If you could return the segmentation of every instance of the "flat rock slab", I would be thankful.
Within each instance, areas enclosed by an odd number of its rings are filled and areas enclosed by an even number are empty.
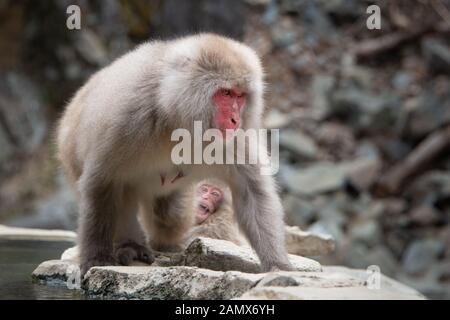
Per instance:
[[[76,248],[68,249],[62,256],[62,260],[52,260],[41,263],[32,274],[33,281],[45,284],[66,286],[70,288],[82,288],[86,294],[92,297],[110,299],[234,299],[238,298],[253,299],[425,299],[418,292],[380,274],[380,288],[371,290],[367,285],[368,275],[366,271],[337,267],[323,267],[316,261],[298,256],[290,255],[291,262],[299,271],[288,272],[282,271],[267,273],[259,273],[260,267],[257,257],[250,248],[238,246],[228,241],[205,238],[198,238],[193,240],[184,252],[176,254],[159,254],[151,267],[136,262],[134,266],[123,267],[117,266],[95,267],[90,269],[81,282],[77,260],[78,256]]]
[[[251,273],[256,273],[261,272],[259,260],[251,248],[239,246],[228,241],[206,238],[198,238],[193,240],[185,251],[184,256],[177,264],[192,266],[219,271],[227,271],[234,270]],[[321,272],[321,266],[317,261],[299,256],[293,255],[289,255],[290,261],[296,270],[308,272]]]
[[[380,289],[372,290],[367,287],[364,279],[350,275],[351,268],[344,272],[325,271],[321,272],[295,272],[247,273],[235,271],[217,271],[194,267],[184,266],[165,267],[151,266],[136,266],[132,267],[93,267],[86,275],[82,284],[84,292],[91,297],[106,299],[232,299],[236,298],[247,299],[425,299],[418,292],[412,289],[405,291],[382,284]],[[71,285],[75,283],[73,274],[75,263],[71,261],[53,260],[42,263],[33,273],[33,278],[41,283]]]
[[[367,287],[362,286],[358,287],[334,287],[328,288],[318,287],[303,287],[298,286],[294,287],[267,287],[255,288],[247,292],[239,298],[241,299],[250,300],[422,300],[425,298],[418,293],[413,295],[409,294],[401,294],[383,289],[370,289]]]

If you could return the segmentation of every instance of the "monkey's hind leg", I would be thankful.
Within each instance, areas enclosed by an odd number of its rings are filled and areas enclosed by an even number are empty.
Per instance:
[[[150,249],[146,247],[144,234],[137,218],[138,206],[136,194],[128,189],[124,190],[124,191],[121,203],[121,210],[116,229],[114,255],[120,265],[130,265],[134,259],[151,265],[154,261],[154,256]]]
[[[182,196],[179,192],[175,192],[167,196],[156,198],[152,203],[148,202],[143,204],[142,218],[148,241],[153,250],[165,252],[174,252],[183,250],[185,246],[185,237],[190,228],[193,226],[193,217],[187,213],[186,207],[183,204]]]
[[[80,264],[81,274],[84,275],[91,267],[100,266],[117,265],[117,261],[114,257],[113,250],[114,231],[115,231],[118,209],[120,206],[120,193],[112,183],[99,183],[97,179],[93,179],[94,175],[88,172],[83,174],[79,182],[80,198],[80,217],[78,234],[80,251]]]

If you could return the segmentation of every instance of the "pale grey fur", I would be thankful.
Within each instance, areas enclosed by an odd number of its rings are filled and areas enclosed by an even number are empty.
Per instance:
[[[273,268],[291,269],[284,244],[283,212],[274,182],[272,177],[260,175],[258,166],[252,165],[188,165],[176,166],[171,162],[170,153],[175,143],[170,141],[170,133],[177,128],[192,130],[194,120],[202,120],[204,129],[212,128],[215,109],[211,97],[219,88],[238,86],[247,92],[247,100],[242,112],[241,129],[259,128],[263,109],[263,72],[259,59],[252,49],[238,42],[212,34],[201,34],[165,42],[159,41],[145,43],[98,72],[78,91],[67,107],[58,127],[58,154],[65,170],[76,186],[80,202],[79,242],[82,273],[86,272],[91,266],[115,264],[121,261],[127,262],[130,257],[140,258],[141,253],[130,254],[130,250],[143,245],[137,237],[123,234],[120,226],[136,226],[136,206],[140,204],[144,228],[151,231],[154,237],[163,237],[151,217],[157,213],[159,217],[179,215],[180,219],[186,219],[175,200],[176,195],[200,180],[211,177],[216,177],[226,181],[232,190],[235,211],[239,224],[259,256],[264,272]],[[174,183],[160,184],[160,175],[162,171],[169,179],[181,171],[187,176]],[[127,254],[124,259],[118,258],[114,245],[114,238],[121,253],[125,245]],[[137,236],[141,231],[134,227],[132,233]],[[181,230],[186,226],[181,224],[172,226]]]

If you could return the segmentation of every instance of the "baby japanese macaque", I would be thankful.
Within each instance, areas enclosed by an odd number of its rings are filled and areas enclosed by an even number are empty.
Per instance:
[[[199,236],[231,241],[238,245],[248,244],[247,240],[240,233],[233,211],[231,195],[229,190],[224,184],[217,181],[204,181],[196,187],[195,201],[192,207],[194,212],[192,213],[195,217],[195,225],[189,233],[191,238]]]

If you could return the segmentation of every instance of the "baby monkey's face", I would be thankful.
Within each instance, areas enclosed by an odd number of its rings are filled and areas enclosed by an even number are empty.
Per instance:
[[[198,201],[198,205],[196,217],[196,223],[199,224],[203,223],[207,218],[217,210],[223,198],[223,194],[222,190],[215,186],[208,184],[203,184],[197,189]]]

